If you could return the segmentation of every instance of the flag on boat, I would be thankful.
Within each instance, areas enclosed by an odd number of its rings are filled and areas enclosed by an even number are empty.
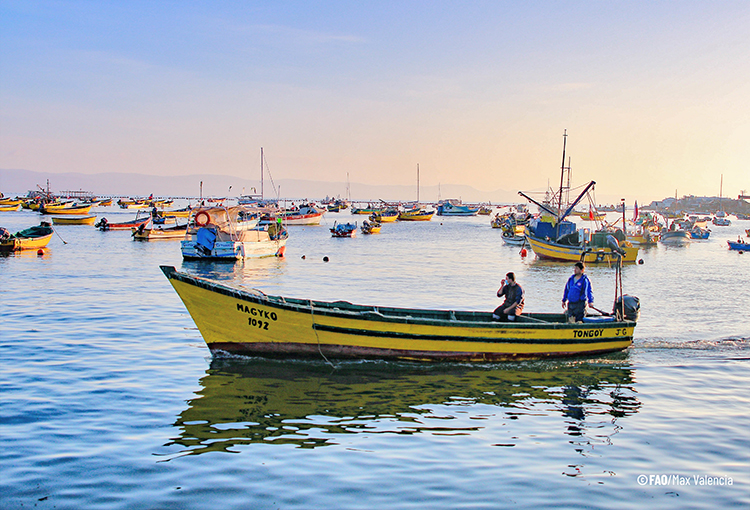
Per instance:
[[[589,209],[589,218],[592,222],[595,218],[594,213],[591,207]]]
[[[638,206],[637,201],[636,199],[634,206],[634,221],[638,219]]]

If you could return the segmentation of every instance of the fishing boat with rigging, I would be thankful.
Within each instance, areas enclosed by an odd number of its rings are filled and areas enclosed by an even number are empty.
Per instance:
[[[564,136],[561,183],[556,199],[557,205],[554,199],[545,204],[538,201],[521,192],[519,194],[539,207],[541,211],[540,216],[530,221],[525,232],[528,243],[538,258],[553,260],[592,263],[636,262],[638,253],[638,248],[629,243],[622,229],[591,231],[587,229],[578,229],[576,224],[566,219],[582,199],[596,185],[595,181],[590,182],[570,205],[564,208],[562,201],[564,187],[563,182],[565,171],[570,169],[565,164],[567,131]]]

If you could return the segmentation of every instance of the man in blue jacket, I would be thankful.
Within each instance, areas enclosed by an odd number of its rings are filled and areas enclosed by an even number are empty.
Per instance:
[[[583,262],[576,262],[574,269],[574,273],[568,280],[566,284],[562,300],[562,306],[565,310],[569,321],[581,322],[586,312],[586,306],[593,306],[593,296],[591,282],[585,274],[585,267]]]

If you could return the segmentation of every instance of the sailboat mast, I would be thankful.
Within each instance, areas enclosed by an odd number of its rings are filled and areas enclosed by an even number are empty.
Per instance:
[[[260,172],[261,196],[261,200],[265,199],[264,198],[264,160],[263,147],[261,147],[260,152]]]
[[[567,130],[564,130],[564,141],[562,158],[561,169],[561,175],[559,192],[558,203],[558,224],[560,219],[560,214],[562,207],[563,180],[564,176],[565,168],[565,158],[566,148],[567,134]]]
[[[420,200],[419,193],[420,184],[419,179],[419,164],[417,164],[417,205],[419,205],[419,198]]]

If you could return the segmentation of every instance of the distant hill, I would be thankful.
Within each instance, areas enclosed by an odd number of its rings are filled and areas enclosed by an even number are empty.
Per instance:
[[[193,175],[174,177],[139,174],[113,173],[90,174],[76,173],[49,173],[9,169],[0,169],[0,191],[7,195],[25,195],[27,191],[37,189],[37,185],[44,187],[49,178],[51,192],[88,190],[98,196],[147,196],[151,194],[163,197],[199,197],[201,181],[203,181],[203,197],[235,197],[241,194],[260,193],[260,181],[224,175]],[[466,202],[517,203],[523,201],[515,191],[500,190],[484,191],[463,185],[444,184],[440,186],[421,186],[420,191],[420,202],[436,202],[439,194],[442,198],[459,198]],[[326,182],[291,179],[278,179],[275,184],[282,198],[297,199],[321,199],[327,196],[344,196],[346,192],[346,182]],[[407,186],[370,185],[352,182],[350,186],[353,201],[369,201],[381,199],[388,201],[412,201],[416,199],[416,187]],[[264,196],[269,197],[276,196],[269,179],[264,181]]]

